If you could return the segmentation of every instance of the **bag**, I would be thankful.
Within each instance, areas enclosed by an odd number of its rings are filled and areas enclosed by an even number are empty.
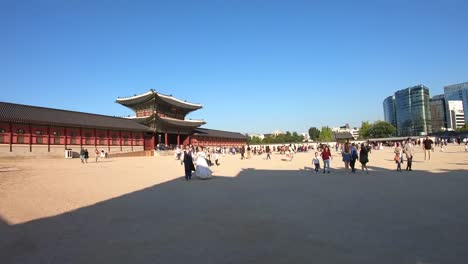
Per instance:
[[[401,161],[400,160],[400,156],[397,154],[396,156],[395,154],[394,160],[397,162]]]

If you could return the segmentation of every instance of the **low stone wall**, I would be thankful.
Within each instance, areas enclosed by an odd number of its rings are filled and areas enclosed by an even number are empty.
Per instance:
[[[12,151],[10,151],[10,144],[0,144],[0,157],[61,157],[65,158],[65,145],[50,145],[50,148],[46,145],[12,144]],[[92,145],[83,145],[82,147],[88,150],[90,158],[94,156],[94,151],[96,148],[100,151],[103,150],[111,155],[115,153],[120,153],[135,152],[144,151],[144,146],[133,146],[133,151],[131,146],[112,146],[110,148],[106,145],[100,145],[96,146]],[[67,145],[67,149],[71,149],[74,158],[78,158],[81,149],[80,145]]]
[[[123,157],[135,157],[150,156],[154,156],[154,151],[152,150],[148,151],[139,151],[127,152],[113,153],[109,155],[110,158]]]

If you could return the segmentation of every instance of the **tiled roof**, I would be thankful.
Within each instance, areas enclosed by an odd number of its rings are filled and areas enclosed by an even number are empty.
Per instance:
[[[147,126],[149,122],[153,122],[156,118],[157,122],[161,122],[167,124],[182,127],[188,127],[195,128],[205,124],[207,123],[204,120],[178,119],[167,117],[163,117],[159,116],[156,114],[151,114],[153,115],[142,117],[127,117],[127,119],[132,119],[141,124],[146,124]]]
[[[353,135],[349,132],[335,132],[334,134],[335,140],[344,139],[354,139]]]
[[[116,102],[123,105],[130,107],[131,106],[140,104],[153,99],[157,99],[166,103],[180,108],[187,109],[192,111],[194,110],[201,109],[202,105],[198,104],[190,103],[176,98],[170,95],[166,95],[153,91],[155,90],[151,90],[143,94],[127,97],[117,98]]]
[[[49,108],[17,104],[4,102],[0,102],[0,121],[7,121],[25,123],[78,127],[83,127],[107,129],[112,129],[151,132],[151,130],[147,127],[138,123],[135,121],[130,119],[101,115],[72,111]]]
[[[229,138],[247,140],[246,136],[240,133],[236,132],[232,132],[217,130],[202,128],[198,128],[194,130],[194,135],[210,137]]]

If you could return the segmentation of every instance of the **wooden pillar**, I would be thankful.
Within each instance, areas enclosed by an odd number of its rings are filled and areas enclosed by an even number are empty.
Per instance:
[[[107,142],[108,148],[108,152],[110,152],[110,140],[111,142],[110,134],[110,130],[108,129],[106,134],[107,136]]]
[[[96,149],[97,147],[97,132],[95,127],[94,132],[94,145]]]
[[[48,148],[48,152],[50,152],[50,136],[51,138],[50,131],[50,126],[51,125],[47,126],[47,140]]]
[[[9,141],[10,145],[9,143],[10,147],[9,145],[10,149],[10,152],[12,152],[13,136],[13,129],[12,122],[9,122],[10,138],[10,143]]]
[[[130,132],[130,137],[131,151],[133,151],[133,147],[134,133],[132,132]]]
[[[79,131],[80,133],[80,148],[82,148],[82,127],[81,126]]]
[[[29,125],[29,142],[30,152],[32,152],[32,127],[30,123]]]
[[[177,146],[180,146],[180,134],[177,134]]]
[[[119,136],[120,148],[121,153],[122,151],[122,133],[119,129]]]
[[[168,133],[166,130],[165,135],[165,143],[164,141],[165,145],[168,145]]]
[[[65,142],[64,143],[65,149],[67,149],[67,145],[68,135],[67,136],[68,132],[68,131],[67,127],[64,127],[64,134],[65,134],[64,138]]]

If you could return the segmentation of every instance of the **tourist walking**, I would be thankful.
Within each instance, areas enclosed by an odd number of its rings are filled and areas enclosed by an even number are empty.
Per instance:
[[[465,146],[465,152],[468,152],[468,139],[466,139]]]
[[[211,179],[212,175],[212,173],[211,169],[210,169],[207,161],[205,152],[203,151],[203,147],[201,147],[201,151],[198,152],[197,155],[195,163],[196,163],[196,176],[200,179],[204,180],[207,179]]]
[[[271,151],[270,146],[266,146],[266,154],[267,152],[266,160],[271,160],[271,155],[270,157]]]
[[[179,160],[181,159],[181,154],[182,154],[180,146],[177,146],[176,151],[176,159]]]
[[[403,149],[404,154],[405,154],[407,161],[407,165],[406,170],[408,171],[412,171],[412,162],[414,154],[414,150],[413,145],[410,138],[408,138],[406,143]]]
[[[394,151],[395,156],[394,159],[397,164],[397,171],[399,171],[401,172],[402,153],[402,149],[399,142],[397,142]]]
[[[85,151],[82,147],[80,151],[80,159],[83,164],[85,163]]]
[[[348,171],[349,167],[351,159],[351,147],[349,143],[350,142],[348,142],[344,144],[342,151],[342,160],[344,163],[346,171],[347,169]]]
[[[219,166],[220,165],[219,160],[219,153],[217,152],[214,153],[215,162],[216,166]]]
[[[247,149],[247,155],[246,159],[250,159],[251,157],[251,148],[248,144]]]
[[[368,171],[367,164],[369,161],[368,157],[369,149],[364,143],[362,143],[359,155],[359,160],[361,164],[362,170],[363,171],[365,170],[368,175]]]
[[[245,146],[242,146],[240,150],[241,157],[242,161],[245,157],[244,158],[245,150]]]
[[[193,161],[192,151],[189,147],[188,145],[187,145],[182,155],[181,165],[184,164],[185,174],[185,179],[187,180],[191,180],[192,175],[192,171],[196,170],[195,169]]]
[[[330,173],[330,161],[332,158],[331,152],[328,146],[329,145],[325,145],[325,146],[321,154],[324,165],[323,173]]]
[[[95,161],[97,164],[98,161],[98,157],[99,159],[100,153],[99,151],[96,147],[95,152]]]
[[[84,154],[84,158],[86,163],[89,163],[87,161],[89,158],[89,153],[87,149],[85,149]]]
[[[352,143],[351,147],[351,151],[350,155],[351,157],[350,164],[352,171],[352,173],[355,173],[355,165],[356,161],[358,158],[358,152],[355,143]]]
[[[292,161],[294,157],[295,151],[291,145],[289,145],[288,150],[289,159],[290,163]]]
[[[429,137],[430,136],[426,136],[426,138],[423,142],[423,148],[425,155],[425,160],[430,160],[431,158],[431,153],[433,142]]]
[[[318,152],[315,152],[315,156],[312,161],[313,164],[315,168],[314,169],[315,173],[319,173],[318,172],[320,168],[320,163],[318,155]]]

